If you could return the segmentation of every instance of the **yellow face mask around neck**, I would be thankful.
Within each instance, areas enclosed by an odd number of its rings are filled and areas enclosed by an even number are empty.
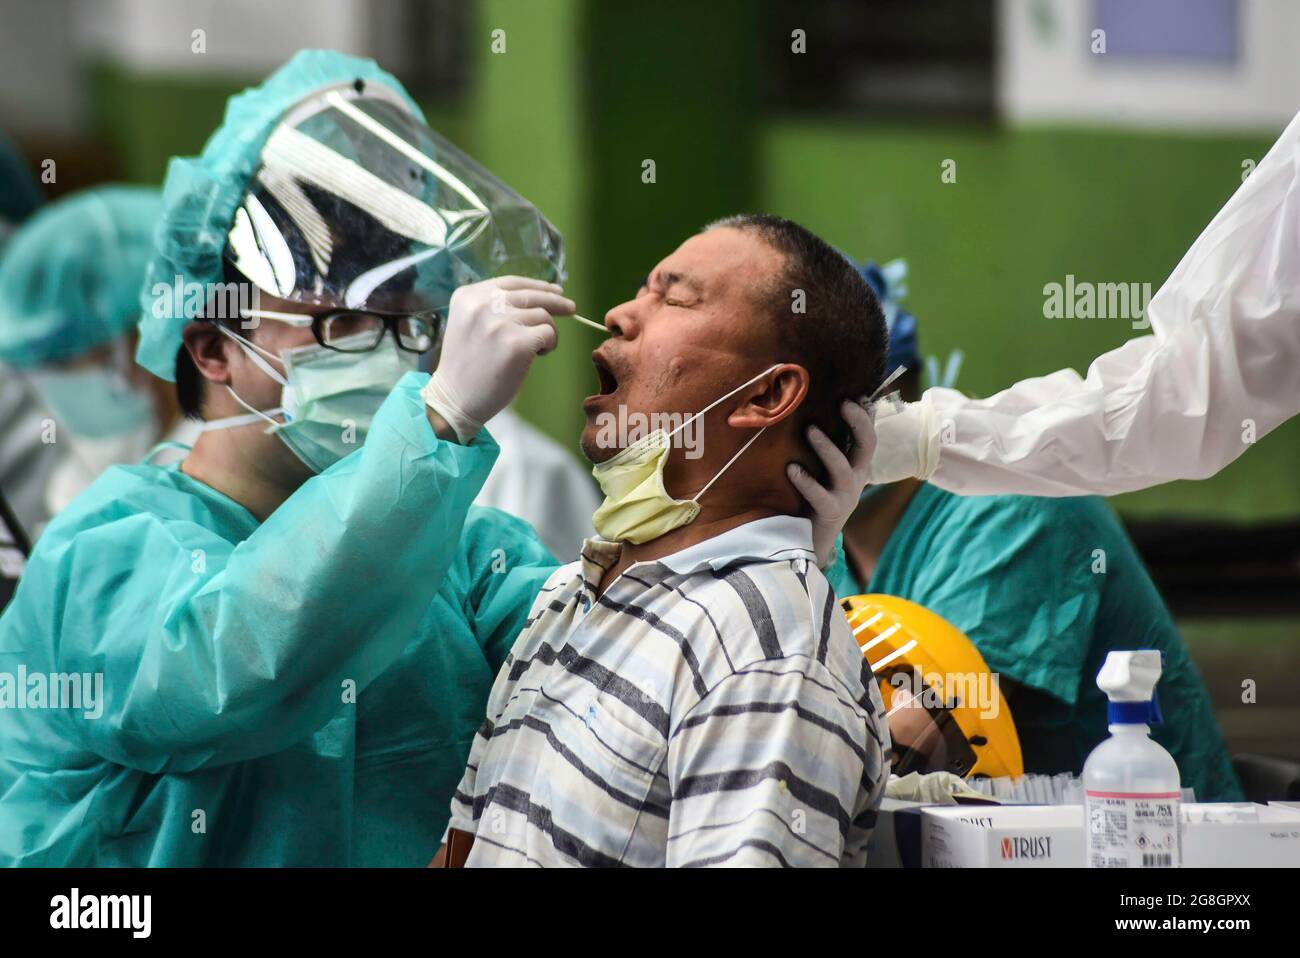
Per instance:
[[[605,461],[594,466],[592,471],[606,498],[593,515],[593,524],[597,534],[606,540],[639,544],[653,540],[693,521],[700,512],[699,500],[708,490],[762,434],[766,428],[760,429],[718,472],[693,498],[684,500],[675,499],[666,490],[663,475],[674,435],[690,423],[733,395],[765,376],[782,364],[775,364],[711,403],[669,432],[658,428]]]

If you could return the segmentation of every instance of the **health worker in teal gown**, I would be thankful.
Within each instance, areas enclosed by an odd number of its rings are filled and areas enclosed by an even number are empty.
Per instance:
[[[423,399],[419,355],[440,348],[480,357],[456,395],[480,423],[510,400],[535,354],[553,345],[555,330],[537,318],[574,312],[554,283],[517,278],[488,281],[504,295],[496,340],[483,341],[482,296],[448,308],[452,292],[485,277],[519,272],[558,280],[562,263],[559,235],[526,201],[432,132],[399,82],[368,61],[310,50],[229,103],[224,122],[198,157],[171,161],[141,310],[139,363],[175,385],[181,405],[205,430],[180,464],[111,467],[50,524],[38,543],[0,624],[0,865],[424,865],[436,849],[489,687],[543,581],[557,565],[524,522],[471,505],[498,452],[487,431],[462,436]]]

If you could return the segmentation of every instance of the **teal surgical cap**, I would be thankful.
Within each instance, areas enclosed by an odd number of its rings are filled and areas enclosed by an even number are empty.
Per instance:
[[[30,368],[72,359],[133,329],[138,316],[137,291],[152,249],[153,230],[162,206],[157,189],[108,185],[71,195],[42,208],[14,233],[0,260],[0,361],[17,367]]]
[[[163,188],[163,213],[157,229],[153,253],[140,294],[140,338],[137,362],[165,380],[174,381],[176,357],[182,343],[182,330],[201,310],[206,296],[189,294],[189,290],[207,290],[223,282],[223,255],[234,218],[261,163],[263,150],[284,113],[312,94],[337,85],[384,85],[422,123],[423,114],[397,79],[369,60],[351,57],[332,51],[302,50],[264,82],[229,99],[224,119],[198,157],[175,157],[170,161]],[[161,289],[169,291],[167,308],[159,308]]]

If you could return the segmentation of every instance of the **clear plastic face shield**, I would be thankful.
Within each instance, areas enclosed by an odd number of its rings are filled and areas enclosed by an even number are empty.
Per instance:
[[[906,704],[896,689],[888,717],[891,740],[890,756],[893,773],[900,776],[915,772],[923,774],[942,770],[964,778],[974,767],[978,758],[953,715],[950,707],[956,703],[927,701],[925,696]],[[881,683],[892,683],[896,676],[905,676],[904,688],[925,688],[920,670],[909,665],[888,669],[877,677]]]
[[[419,120],[390,88],[360,82],[321,90],[285,113],[269,138],[243,204],[237,209],[226,247],[227,261],[263,293],[318,310],[359,310],[389,316],[443,317],[453,291],[460,285],[511,273],[557,282],[564,278],[562,237],[533,205]]]

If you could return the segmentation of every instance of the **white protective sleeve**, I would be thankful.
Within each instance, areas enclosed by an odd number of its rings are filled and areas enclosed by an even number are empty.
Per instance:
[[[949,491],[967,495],[1009,493],[1055,496],[1123,493],[1175,480],[1212,477],[1280,423],[1300,412],[1300,115],[1296,116],[1262,161],[1208,225],[1149,304],[1151,332],[1095,359],[1085,380],[1071,369],[1022,381],[986,399],[972,400],[951,389],[931,388],[921,398],[928,414],[914,417],[928,435],[900,436],[900,455],[915,458],[918,470],[934,469],[929,481]]]

